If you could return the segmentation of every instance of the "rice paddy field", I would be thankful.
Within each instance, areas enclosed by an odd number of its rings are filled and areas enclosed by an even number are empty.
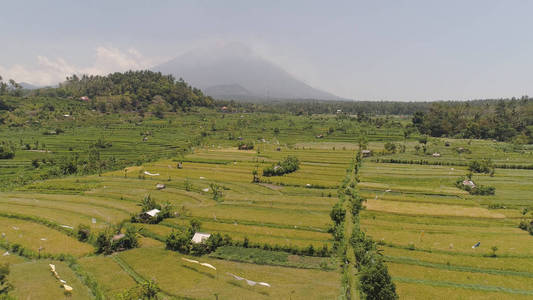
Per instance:
[[[353,150],[337,150],[335,155],[321,149],[291,150],[287,148],[277,151],[277,146],[264,144],[261,153],[246,151],[242,152],[232,148],[201,149],[185,157],[182,170],[177,168],[177,163],[174,159],[161,160],[112,172],[88,176],[75,176],[35,182],[1,194],[0,225],[5,234],[4,245],[16,243],[35,253],[42,246],[42,254],[62,254],[76,257],[78,266],[94,278],[107,298],[111,298],[140,281],[154,279],[161,288],[163,297],[203,299],[218,296],[222,299],[312,298],[331,299],[340,293],[340,276],[333,258],[316,258],[286,254],[283,262],[236,261],[232,248],[217,257],[202,257],[200,261],[210,263],[218,269],[216,273],[180,260],[184,255],[164,249],[164,241],[170,232],[186,227],[191,219],[200,219],[202,232],[228,234],[235,241],[249,240],[251,244],[265,244],[301,248],[312,246],[317,249],[327,246],[331,250],[333,240],[327,231],[330,225],[329,212],[336,199],[336,189],[353,154]],[[180,212],[178,217],[167,219],[156,225],[136,225],[143,236],[140,248],[108,256],[95,255],[93,246],[76,240],[67,230],[82,224],[90,226],[92,230],[101,230],[109,224],[117,224],[129,220],[130,215],[139,211],[138,203],[148,193],[158,202],[169,202]],[[301,161],[300,176],[293,174],[277,178],[274,182],[252,184],[252,169],[265,167],[287,155],[296,155]],[[272,287],[250,286],[231,277],[228,272],[251,280],[268,282]],[[213,201],[210,186],[213,182],[224,187],[222,201]],[[36,294],[28,295],[19,290],[19,281],[14,279],[14,295],[32,299]],[[90,296],[78,292],[76,287],[73,294],[82,298]],[[160,191],[154,187],[163,182],[167,187]],[[14,277],[19,263],[13,263],[12,269]],[[310,289],[309,282],[317,282]],[[17,257],[12,253],[4,257]],[[41,260],[28,262],[38,264]]]
[[[200,220],[202,232],[226,234],[237,242],[299,249],[333,247],[330,212],[337,200],[338,189],[358,147],[359,125],[330,117],[309,117],[265,115],[229,115],[214,122],[207,111],[173,120],[149,120],[142,124],[107,120],[106,127],[74,125],[55,124],[66,128],[62,136],[44,136],[39,132],[29,133],[24,129],[0,132],[0,136],[21,142],[39,140],[48,152],[18,150],[15,160],[0,160],[0,180],[33,172],[31,159],[83,151],[96,137],[103,136],[114,145],[102,151],[101,155],[131,163],[120,169],[95,175],[75,175],[4,185],[0,197],[0,263],[10,263],[8,281],[14,286],[10,294],[21,299],[111,299],[142,282],[153,280],[159,285],[161,299],[342,299],[341,263],[336,256],[314,257],[256,248],[224,247],[211,254],[195,257],[165,249],[165,238],[173,231],[186,229],[192,219]],[[533,236],[518,228],[523,208],[533,207],[533,170],[525,168],[503,168],[503,165],[527,166],[532,163],[532,150],[524,148],[518,150],[507,144],[488,141],[444,139],[430,139],[428,155],[414,150],[416,139],[404,139],[397,127],[367,129],[368,146],[375,154],[364,159],[359,175],[358,192],[366,201],[360,216],[361,229],[378,242],[401,299],[533,299]],[[93,244],[78,241],[73,230],[82,223],[96,233],[109,225],[128,224],[132,215],[140,211],[139,203],[147,194],[160,203],[169,202],[176,210],[176,215],[157,224],[133,224],[139,231],[140,247],[108,255],[96,254]],[[494,176],[473,174],[475,183],[494,186],[497,192],[491,196],[474,196],[454,186],[457,178],[466,174],[469,160],[491,158],[497,166]],[[252,170],[261,170],[289,156],[300,159],[300,170],[283,176],[261,177],[261,183],[253,183]],[[66,295],[47,267],[52,262],[58,266],[58,271],[74,289],[72,295]],[[236,141],[227,139],[229,132],[255,142],[254,150],[237,150]],[[183,145],[205,130],[209,131],[203,142],[183,153]],[[406,152],[391,154],[382,152],[387,141],[405,145]],[[259,282],[267,282],[271,287],[247,284],[232,275]],[[213,199],[213,183],[222,188],[222,197]],[[184,257],[215,266],[216,270],[189,262]],[[147,142],[143,142],[139,131],[153,130]],[[314,136],[326,132],[330,126],[336,129],[322,140]],[[457,147],[469,148],[469,154],[456,152]],[[165,189],[157,189],[156,184],[165,184]]]
[[[532,170],[497,169],[494,176],[473,176],[476,182],[493,185],[497,190],[494,196],[475,196],[453,187],[455,179],[467,173],[466,167],[458,165],[447,166],[407,164],[373,163],[369,159],[361,170],[360,192],[367,199],[366,208],[362,213],[361,226],[370,235],[381,244],[391,274],[395,282],[400,296],[409,299],[447,298],[460,299],[528,299],[533,297],[531,282],[533,266],[533,239],[530,234],[516,227],[520,220],[520,210],[524,207],[530,207],[533,191]],[[517,163],[527,162],[529,154],[514,157]],[[502,204],[491,210],[489,204]],[[494,255],[492,247],[497,247]],[[472,247],[479,242],[479,247]]]

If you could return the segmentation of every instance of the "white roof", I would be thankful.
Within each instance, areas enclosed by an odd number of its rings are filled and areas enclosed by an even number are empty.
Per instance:
[[[193,237],[191,241],[196,244],[202,243],[208,239],[211,235],[212,234],[206,233],[196,232]]]
[[[146,214],[150,215],[152,217],[156,216],[160,211],[159,209],[153,209],[151,210],[146,212]]]

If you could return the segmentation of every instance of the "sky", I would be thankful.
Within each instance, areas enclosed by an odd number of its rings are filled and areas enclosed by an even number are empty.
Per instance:
[[[76,0],[34,1],[17,0],[2,3],[0,10],[0,76],[38,85],[55,84],[73,73],[100,74],[131,69],[144,69],[169,60],[185,52],[204,47],[217,47],[220,43],[237,42],[248,46],[260,56],[279,65],[297,78],[312,86],[348,99],[365,100],[419,101],[428,100],[462,100],[532,95],[533,45],[533,1],[507,0],[434,1],[430,0],[324,1],[231,0],[219,1],[144,1],[136,0],[80,1]]]

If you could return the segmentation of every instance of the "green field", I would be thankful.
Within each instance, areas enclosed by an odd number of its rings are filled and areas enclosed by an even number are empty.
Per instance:
[[[360,227],[378,243],[401,299],[449,298],[454,299],[525,299],[533,297],[533,236],[518,228],[522,208],[533,207],[533,170],[506,168],[502,165],[526,166],[531,164],[532,150],[514,150],[509,144],[489,141],[431,138],[427,155],[415,151],[416,137],[404,139],[400,129],[404,119],[398,118],[398,126],[375,127],[335,116],[298,116],[261,113],[251,114],[221,114],[205,108],[186,114],[177,114],[165,120],[147,118],[142,122],[135,122],[136,116],[103,115],[101,125],[86,115],[75,122],[59,121],[51,125],[65,128],[65,134],[49,136],[34,128],[1,129],[0,138],[23,144],[38,140],[49,152],[18,150],[13,160],[0,160],[1,179],[0,206],[1,250],[11,255],[0,256],[0,263],[10,263],[8,280],[14,287],[10,294],[21,299],[62,299],[66,297],[46,266],[52,259],[74,288],[72,299],[112,299],[122,292],[148,280],[154,280],[161,289],[159,296],[163,299],[269,299],[344,299],[342,257],[333,251],[330,212],[342,193],[339,188],[351,166],[363,128],[374,155],[364,159],[358,175],[357,191],[366,201],[360,215]],[[94,235],[109,225],[129,225],[132,214],[140,212],[139,202],[148,194],[159,203],[170,202],[177,214],[157,224],[133,224],[138,230],[139,247],[110,255],[96,254],[93,241],[78,242],[74,229],[80,224],[88,226]],[[101,157],[114,157],[118,163],[97,174],[77,174],[40,179],[46,169],[32,167],[32,159],[55,158],[77,154],[86,156],[86,147],[101,136],[113,144],[100,152]],[[170,233],[187,229],[192,219],[201,221],[200,231],[228,235],[237,245],[221,247],[209,254],[193,257],[165,249],[165,240]],[[496,187],[496,195],[474,196],[454,186],[457,178],[466,174],[468,161],[490,157],[497,166],[494,176],[473,174],[474,182]],[[261,170],[288,156],[296,156],[300,162],[299,170],[283,176],[261,177],[261,183],[252,183],[254,169]],[[238,150],[236,138],[228,139],[229,133],[255,142],[254,150]],[[407,146],[404,153],[384,154],[384,143],[390,141]],[[327,246],[327,258],[292,253],[310,248],[317,250]],[[226,273],[269,283],[271,287],[246,285]],[[213,264],[217,271],[183,261],[183,257]],[[221,187],[222,195],[217,201],[213,198],[212,183]],[[457,154],[456,147],[469,147],[471,154]],[[140,132],[153,131],[144,143]],[[165,189],[157,190],[156,184],[165,184]],[[441,152],[441,157],[432,157],[433,152]],[[323,139],[316,139],[317,134],[326,134]],[[32,180],[16,180],[26,175]],[[250,244],[249,248],[242,246],[245,240]]]

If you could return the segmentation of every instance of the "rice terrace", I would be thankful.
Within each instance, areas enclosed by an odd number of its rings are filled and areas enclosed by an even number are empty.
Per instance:
[[[2,97],[10,109],[5,111],[1,135],[4,153],[14,154],[0,161],[2,184],[0,215],[2,263],[9,271],[2,281],[10,296],[22,299],[134,299],[139,292],[165,299],[248,299],[363,298],[374,299],[430,297],[516,299],[533,297],[533,241],[530,210],[533,191],[532,147],[503,141],[433,137],[421,134],[409,116],[367,116],[344,113],[300,114],[252,111],[244,104],[214,102],[206,106],[191,106],[187,112],[164,112],[163,116],[124,111],[119,114],[91,110],[97,103],[48,96],[27,96],[21,103],[15,95]],[[494,187],[495,193],[481,196],[473,192],[483,186]],[[466,181],[478,185],[469,192],[463,188]],[[59,277],[52,277],[51,264]],[[38,111],[37,118],[28,111]]]
[[[62,1],[54,3],[27,0],[4,3],[0,12],[2,47],[0,63],[0,300],[41,300],[290,299],[387,300],[410,299],[533,299],[533,100],[530,96],[533,42],[528,39],[533,5],[525,1],[440,3],[415,0],[380,3],[357,1],[314,2],[310,1]]]

